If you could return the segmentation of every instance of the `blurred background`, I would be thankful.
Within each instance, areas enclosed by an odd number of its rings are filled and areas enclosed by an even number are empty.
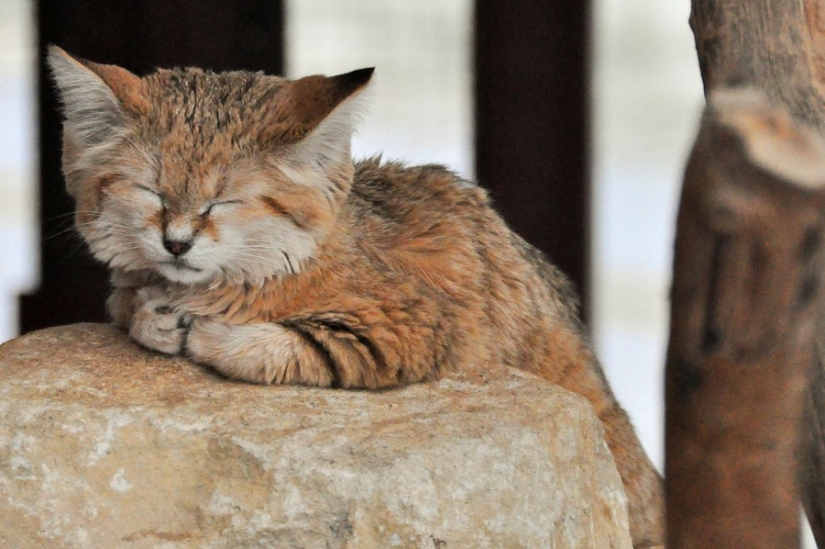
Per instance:
[[[156,66],[197,65],[213,69],[244,68],[291,75],[343,72],[368,65],[377,67],[366,113],[354,145],[355,155],[368,156],[378,152],[413,163],[440,162],[488,187],[511,225],[570,274],[584,297],[585,315],[615,392],[630,413],[652,458],[662,466],[662,374],[668,325],[667,296],[677,200],[682,171],[704,101],[688,18],[690,1],[618,0],[527,2],[452,0],[292,0],[261,2],[191,1],[0,0],[0,342],[32,329],[81,320],[102,320],[106,288],[104,271],[90,260],[71,231],[71,206],[59,172],[59,119],[50,83],[41,76],[44,43],[55,42],[74,54],[97,61],[121,64],[141,75]]]

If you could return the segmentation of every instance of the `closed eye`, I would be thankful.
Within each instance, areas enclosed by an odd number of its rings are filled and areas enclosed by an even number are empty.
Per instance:
[[[220,211],[225,207],[230,207],[241,203],[241,200],[227,200],[225,201],[214,202],[209,204],[204,208],[202,210],[200,214],[201,216],[205,216],[214,213],[216,209]]]
[[[162,195],[158,192],[149,187],[142,185],[136,185],[136,188],[143,192],[145,194],[152,195],[155,199],[159,201],[161,205],[166,205]]]

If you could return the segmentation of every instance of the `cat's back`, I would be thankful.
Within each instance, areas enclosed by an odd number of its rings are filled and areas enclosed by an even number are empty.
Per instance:
[[[350,205],[359,217],[380,217],[384,222],[410,227],[422,222],[429,223],[437,221],[459,220],[468,223],[480,213],[489,211],[490,206],[486,191],[457,175],[443,166],[434,164],[410,166],[397,162],[383,162],[379,157],[356,162]]]
[[[465,300],[468,294],[483,294],[486,301],[505,301],[516,305],[519,310],[556,318],[563,317],[571,324],[578,324],[576,318],[577,301],[567,278],[539,251],[513,232],[494,209],[486,190],[439,165],[406,166],[400,163],[370,159],[356,163],[354,183],[350,204],[355,217],[352,229],[365,248],[378,250],[384,259],[418,274],[427,274],[425,278],[438,286],[449,284]]]
[[[542,368],[543,347],[551,344],[546,336],[563,326],[566,334],[578,337],[577,303],[567,278],[545,258],[543,254],[514,233],[495,211],[485,190],[438,165],[410,166],[392,162],[382,163],[374,159],[357,163],[353,189],[349,202],[353,215],[352,230],[355,236],[356,248],[368,255],[376,254],[378,261],[403,278],[409,276],[422,283],[418,291],[426,287],[435,289],[440,310],[458,321],[464,331],[472,326],[479,338],[467,346],[498,362],[537,371]],[[500,341],[495,349],[487,348],[485,341]],[[377,277],[360,277],[375,287]],[[528,348],[538,349],[535,353],[527,352]]]
[[[486,191],[464,180],[444,167],[437,165],[408,166],[397,162],[384,162],[377,158],[356,162],[352,190],[347,200],[349,250],[363,257],[369,257],[372,264],[382,264],[398,276],[411,275],[429,286],[458,299],[466,299],[468,292],[475,292],[489,269],[479,251],[487,227],[500,234],[508,231],[490,206]],[[492,227],[500,222],[502,227]]]
[[[419,254],[425,252],[427,268],[435,268],[442,262],[461,266],[460,279],[474,274],[489,282],[489,275],[505,278],[510,287],[543,281],[541,285],[560,289],[568,284],[563,275],[548,262],[544,255],[513,232],[495,210],[486,190],[472,182],[464,179],[443,166],[434,164],[410,166],[397,162],[382,162],[378,157],[356,163],[352,192],[347,200],[352,220],[349,228],[357,242],[395,257],[406,257],[413,261],[420,260]]]
[[[475,255],[479,245],[484,246],[483,240],[509,234],[509,230],[493,209],[486,191],[473,183],[463,179],[443,166],[433,164],[410,166],[397,162],[382,162],[378,157],[356,162],[352,193],[348,199],[349,210],[353,217],[353,229],[360,238],[381,249],[430,252],[457,256]]]

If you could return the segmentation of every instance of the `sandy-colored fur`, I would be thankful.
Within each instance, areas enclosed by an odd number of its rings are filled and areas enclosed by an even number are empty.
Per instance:
[[[661,481],[641,448],[624,413],[615,400],[577,320],[575,298],[565,278],[537,251],[513,233],[493,210],[485,191],[438,166],[409,167],[376,159],[352,163],[349,149],[355,98],[369,79],[371,70],[330,78],[315,76],[295,81],[252,73],[213,74],[194,69],[160,71],[141,79],[120,68],[79,61],[54,47],[49,59],[65,105],[64,166],[68,189],[77,201],[77,226],[97,258],[110,264],[114,289],[108,303],[112,318],[144,346],[169,354],[184,354],[228,376],[252,382],[376,389],[435,379],[445,372],[473,364],[503,364],[524,369],[587,397],[604,425],[607,440],[629,495],[632,535],[637,548],[662,542]]]

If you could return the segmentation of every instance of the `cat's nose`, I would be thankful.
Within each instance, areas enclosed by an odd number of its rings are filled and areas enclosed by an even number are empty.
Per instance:
[[[192,241],[179,241],[171,240],[164,238],[163,241],[163,245],[166,250],[174,256],[178,257],[186,253],[192,246]]]

